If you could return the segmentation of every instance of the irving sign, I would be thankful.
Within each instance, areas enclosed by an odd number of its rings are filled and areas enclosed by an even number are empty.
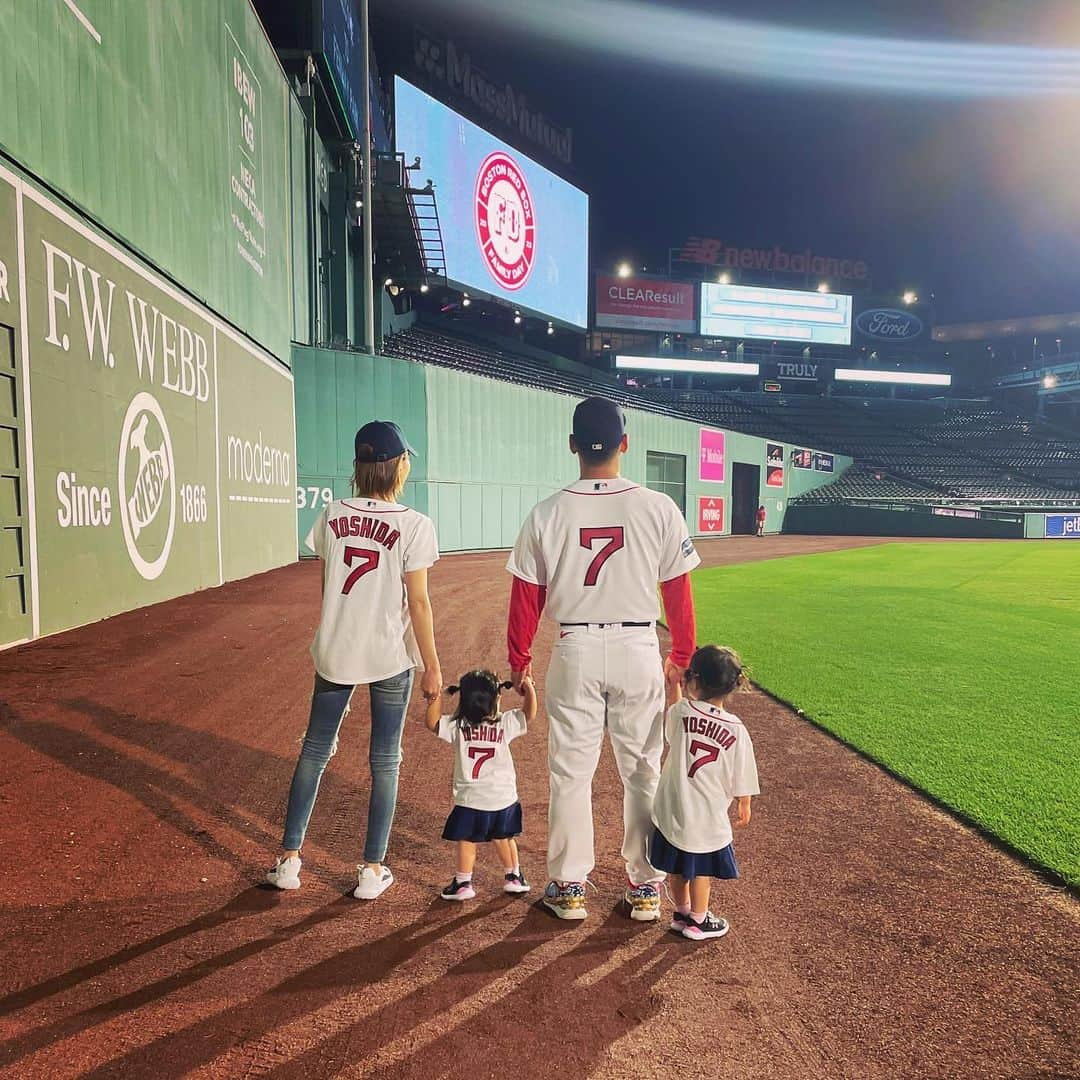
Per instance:
[[[572,159],[572,129],[555,127],[542,113],[529,108],[525,94],[517,92],[510,83],[499,84],[488,78],[472,61],[470,54],[460,50],[451,39],[440,40],[417,29],[414,33],[414,64],[423,81],[449,91],[451,97],[464,98],[475,107],[539,146],[563,163],[570,164]]]

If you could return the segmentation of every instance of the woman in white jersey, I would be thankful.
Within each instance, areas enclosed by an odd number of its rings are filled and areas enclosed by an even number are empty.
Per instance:
[[[434,525],[428,517],[397,503],[409,474],[412,449],[395,423],[373,420],[358,431],[355,438],[354,498],[333,501],[321,512],[305,542],[323,561],[323,597],[320,623],[311,649],[316,671],[309,723],[289,793],[282,854],[266,881],[281,889],[299,889],[300,853],[324,769],[336,749],[339,730],[357,684],[369,684],[371,708],[369,755],[371,786],[364,853],[354,897],[373,900],[393,883],[393,875],[384,862],[396,804],[403,725],[416,666],[422,666],[421,686],[426,700],[439,700],[442,679],[435,643],[426,572],[439,559]]]
[[[654,829],[648,850],[651,865],[670,874],[670,890],[676,908],[669,928],[692,940],[720,937],[728,932],[728,922],[709,912],[710,878],[728,879],[737,877],[728,809],[737,799],[737,825],[746,826],[751,818],[751,796],[760,794],[753,745],[745,726],[726,708],[731,695],[749,685],[737,653],[711,644],[696,650],[683,677],[689,700],[682,700],[678,686],[673,691],[675,702],[668,711],[664,730],[669,747],[653,806]]]
[[[460,693],[458,708],[452,715],[441,715],[439,699],[428,700],[426,727],[453,747],[455,754],[453,785],[454,806],[446,822],[442,837],[456,843],[455,876],[440,896],[447,901],[465,901],[476,896],[472,883],[477,843],[493,842],[504,866],[504,893],[528,893],[530,886],[521,870],[515,837],[522,832],[522,813],[516,785],[516,773],[508,744],[525,733],[537,713],[537,697],[531,677],[523,679],[520,687],[524,708],[500,712],[500,690],[511,688],[511,682],[500,683],[493,673],[484,669],[464,673],[458,686],[448,687],[449,694]]]

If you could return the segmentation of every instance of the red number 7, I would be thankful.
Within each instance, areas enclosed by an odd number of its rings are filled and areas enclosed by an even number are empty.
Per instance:
[[[381,553],[377,550],[361,549],[347,545],[344,550],[344,562],[351,567],[356,559],[363,560],[348,576],[341,590],[343,595],[348,595],[358,580],[364,575],[378,568]]]
[[[468,755],[474,762],[472,773],[472,779],[478,779],[480,771],[484,764],[495,756],[496,752],[495,748],[471,746],[468,749]]]
[[[717,760],[720,752],[720,747],[697,740],[693,740],[690,745],[690,754],[694,755],[700,752],[701,756],[695,758],[688,771],[688,778],[693,778],[698,769]]]
[[[596,540],[607,540],[608,542],[596,553],[589,566],[584,579],[584,586],[595,586],[599,573],[606,560],[617,551],[624,547],[624,529],[619,525],[609,527],[585,528],[580,529],[580,546],[591,551]]]

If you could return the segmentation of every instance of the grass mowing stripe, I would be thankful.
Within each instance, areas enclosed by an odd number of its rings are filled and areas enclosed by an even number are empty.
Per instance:
[[[694,574],[699,640],[730,645],[740,651],[758,683],[799,707],[816,722],[1077,887],[1080,878],[1080,543],[895,544],[703,570]]]

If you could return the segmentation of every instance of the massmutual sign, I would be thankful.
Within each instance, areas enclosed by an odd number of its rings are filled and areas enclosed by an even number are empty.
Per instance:
[[[451,104],[455,98],[464,101],[538,146],[563,163],[570,164],[572,159],[572,129],[556,127],[540,112],[530,107],[525,95],[519,92],[508,82],[495,82],[473,63],[471,55],[458,47],[453,40],[440,38],[417,29],[414,33],[414,63],[421,80]]]

